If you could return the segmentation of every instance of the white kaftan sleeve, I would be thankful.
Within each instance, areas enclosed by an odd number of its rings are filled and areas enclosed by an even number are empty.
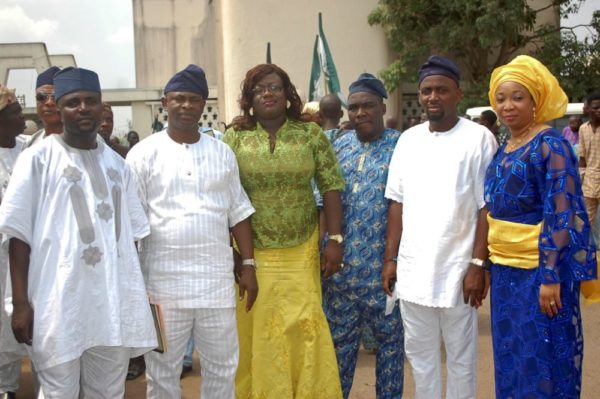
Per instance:
[[[480,147],[477,150],[472,165],[473,187],[473,191],[475,202],[477,205],[478,209],[482,209],[485,205],[484,194],[484,182],[487,169],[493,158],[498,148],[497,142],[494,136],[487,128],[483,128],[483,134]]]
[[[228,213],[228,223],[230,228],[252,215],[255,211],[242,185],[240,180],[238,163],[232,150],[227,148],[226,156],[228,165],[231,165],[229,169],[230,172],[228,180],[229,184],[229,200],[230,205]]]
[[[406,135],[401,135],[397,142],[389,165],[388,176],[384,197],[399,203],[403,203],[403,189],[402,170],[403,166],[402,143],[406,139]]]
[[[31,151],[26,151],[20,155],[13,169],[13,172],[7,189],[0,205],[0,234],[5,235],[4,239],[17,238],[31,246],[33,240],[34,226],[37,211],[38,201],[42,199],[41,186],[42,175],[44,168],[40,160],[33,156],[35,153]]]
[[[129,165],[125,165],[124,175],[125,193],[127,204],[134,240],[138,241],[150,234],[150,226],[147,215],[141,200],[140,199],[139,194],[141,190],[139,190],[137,180],[131,170]]]

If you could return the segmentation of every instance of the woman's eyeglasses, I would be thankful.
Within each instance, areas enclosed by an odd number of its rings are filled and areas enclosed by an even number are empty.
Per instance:
[[[55,94],[53,93],[36,93],[36,100],[39,102],[45,103],[51,99],[51,100],[55,102]]]
[[[255,95],[265,95],[268,90],[271,94],[277,94],[282,92],[283,91],[283,87],[278,85],[272,84],[274,85],[264,86],[256,86],[252,89],[252,93]]]

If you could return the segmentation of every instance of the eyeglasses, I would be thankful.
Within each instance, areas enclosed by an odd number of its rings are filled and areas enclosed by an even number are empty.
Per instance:
[[[54,93],[36,93],[36,100],[39,102],[45,103],[50,99],[55,102],[56,98]]]
[[[265,95],[268,90],[271,94],[277,94],[282,92],[283,91],[283,87],[275,84],[267,86],[256,86],[252,89],[252,93],[255,95]]]

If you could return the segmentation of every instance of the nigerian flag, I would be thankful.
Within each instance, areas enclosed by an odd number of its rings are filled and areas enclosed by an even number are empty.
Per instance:
[[[346,104],[344,96],[341,92],[338,76],[327,41],[324,34],[322,23],[322,14],[319,12],[319,33],[316,37],[313,54],[313,57],[309,87],[309,101],[317,101],[327,94],[337,94],[344,105]]]

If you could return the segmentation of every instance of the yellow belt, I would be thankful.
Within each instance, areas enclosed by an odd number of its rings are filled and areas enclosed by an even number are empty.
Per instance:
[[[487,218],[489,226],[488,235],[488,247],[490,254],[490,259],[493,263],[525,269],[532,269],[539,266],[539,258],[538,241],[542,226],[542,222],[536,225],[531,225],[511,222],[495,219],[488,213]]]
[[[539,257],[538,242],[542,226],[542,222],[536,225],[530,225],[499,220],[495,219],[488,214],[487,219],[489,224],[488,237],[488,247],[490,254],[490,260],[495,263],[518,268],[527,269],[532,269],[539,266]],[[581,281],[581,291],[587,304],[596,303],[600,303],[600,280]],[[598,271],[600,277],[600,263],[597,263]]]

